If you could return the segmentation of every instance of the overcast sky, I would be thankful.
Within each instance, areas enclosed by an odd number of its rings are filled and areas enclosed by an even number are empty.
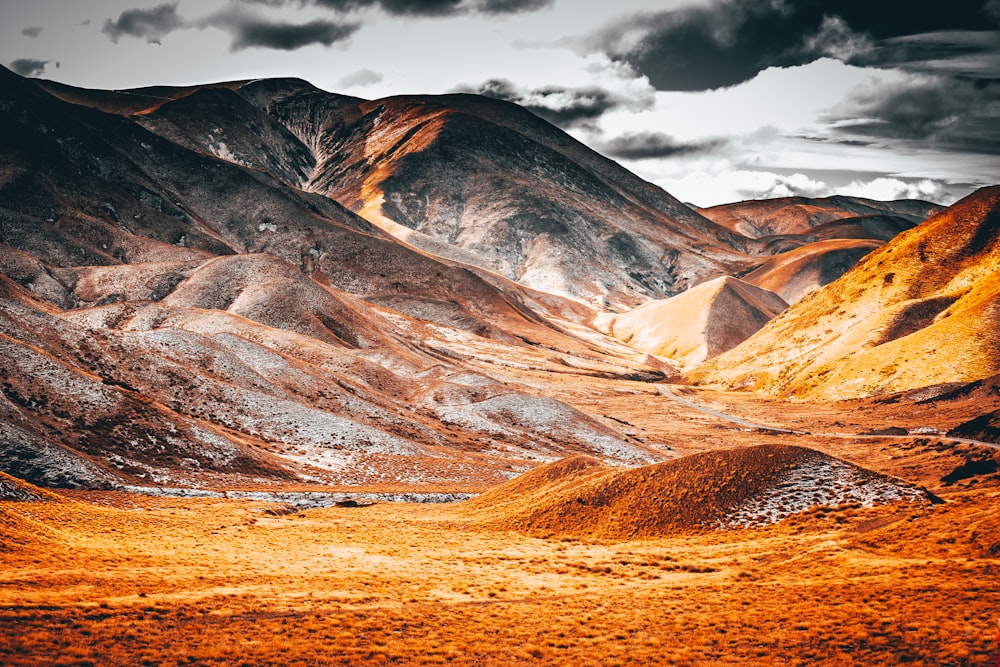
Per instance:
[[[183,85],[225,80],[284,76],[301,77],[324,89],[372,99],[403,93],[478,92],[520,103],[682,199],[700,205],[771,196],[852,194],[880,199],[915,197],[950,203],[981,185],[1000,183],[1000,0],[952,0],[938,4],[903,0],[215,0],[0,0],[0,62],[19,73],[91,88],[119,89],[159,84]]]

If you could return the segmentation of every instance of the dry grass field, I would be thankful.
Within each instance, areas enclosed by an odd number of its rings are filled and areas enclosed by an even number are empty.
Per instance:
[[[475,503],[436,505],[382,503],[366,507],[332,507],[295,512],[283,505],[214,499],[155,498],[118,493],[77,492],[57,502],[0,502],[0,665],[509,665],[514,664],[655,665],[986,665],[995,659],[995,617],[1000,607],[1000,492],[954,492],[940,505],[904,503],[872,509],[855,506],[816,509],[767,528],[678,532],[652,539],[619,542],[556,534],[533,537],[492,528],[498,517]]]

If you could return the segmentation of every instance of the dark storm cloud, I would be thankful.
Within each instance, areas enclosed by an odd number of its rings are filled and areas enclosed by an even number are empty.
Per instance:
[[[26,27],[21,30],[21,34],[30,38],[37,38],[42,32],[43,28],[39,26],[29,26],[31,27]]]
[[[425,16],[439,16],[452,14],[456,12],[461,0],[312,0],[300,4],[312,4],[345,12],[361,8],[379,6],[389,13],[396,15]]]
[[[477,8],[484,13],[497,14],[515,13],[535,11],[551,5],[553,0],[483,0],[477,4]]]
[[[722,145],[723,141],[715,141],[691,144],[678,143],[672,136],[659,132],[642,132],[625,134],[598,145],[599,151],[611,157],[632,160],[655,159],[686,155],[691,155],[710,151]]]
[[[884,40],[862,58],[857,58],[857,64],[865,64],[883,67],[898,67],[909,71],[947,73],[965,77],[994,78],[1000,70],[1000,31],[942,31],[897,37]]]
[[[942,148],[989,154],[1000,154],[1000,80],[965,79],[943,76],[916,75],[892,87],[866,88],[855,91],[825,118],[842,133],[892,139],[912,140]]]
[[[473,93],[518,104],[555,125],[565,128],[583,125],[596,120],[607,112],[624,107],[636,109],[647,108],[652,104],[652,100],[625,98],[610,91],[597,87],[572,88],[557,86],[550,86],[528,90],[517,86],[509,80],[501,79],[491,79],[477,86],[460,86],[454,92]]]
[[[398,16],[447,16],[471,13],[496,14],[509,14],[534,11],[551,5],[554,0],[247,0],[251,2],[275,7],[282,6],[300,6],[313,5],[343,12],[372,7],[378,7],[390,14]]]
[[[316,20],[303,24],[296,24],[250,19],[245,19],[227,27],[234,33],[231,49],[235,51],[255,47],[282,50],[294,50],[315,44],[327,46],[347,39],[359,28],[359,24],[337,23],[332,21]]]
[[[52,61],[26,58],[13,60],[10,64],[10,69],[21,76],[28,77],[32,77],[39,76],[44,73],[46,66]]]
[[[111,41],[117,43],[122,36],[130,36],[140,38],[145,38],[147,42],[159,44],[163,37],[175,30],[185,26],[185,22],[177,13],[177,2],[162,4],[150,9],[132,9],[126,10],[120,14],[117,20],[107,19],[101,31],[108,36]]]
[[[300,24],[268,20],[257,13],[246,9],[240,3],[232,5],[197,22],[196,27],[201,28],[214,27],[228,32],[232,35],[231,50],[236,51],[251,48],[265,48],[290,51],[316,44],[327,46],[346,40],[359,29],[360,24],[346,21],[323,20],[319,19]]]
[[[734,85],[746,81],[767,67],[803,65],[824,56],[854,63],[877,58],[878,47],[884,40],[939,31],[979,31],[997,25],[989,9],[997,0],[955,0],[942,7],[937,3],[914,3],[909,0],[794,0],[713,0],[711,4],[634,16],[591,37],[585,45],[603,51],[614,60],[628,64],[660,90],[704,90]]]

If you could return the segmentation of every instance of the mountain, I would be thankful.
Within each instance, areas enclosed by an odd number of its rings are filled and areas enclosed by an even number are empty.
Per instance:
[[[576,457],[539,468],[477,497],[470,505],[496,527],[536,535],[572,535],[621,540],[649,538],[717,529],[768,525],[792,515],[824,506],[831,507],[853,502],[868,506],[904,502],[930,503],[929,496],[920,489],[813,450],[785,445],[761,445],[692,455],[677,460],[625,470],[611,468],[587,457]]]
[[[300,80],[278,79],[224,84],[181,91],[170,89],[101,94],[62,86],[47,86],[63,99],[130,115],[141,125],[175,143],[274,175],[290,184],[332,198],[412,247],[489,271],[532,288],[618,309],[675,294],[699,282],[749,267],[746,253],[757,254],[759,244],[714,224],[664,192],[589,149],[517,105],[471,95],[412,96],[370,101],[324,92]],[[129,104],[129,94],[143,102]]]
[[[703,283],[669,299],[652,301],[623,314],[598,316],[597,327],[639,350],[669,359],[683,369],[691,368],[728,350],[742,342],[787,308],[788,304],[774,293],[732,277],[723,277]]]
[[[235,160],[232,151],[253,152],[258,146],[225,137],[212,153],[195,146],[197,114],[183,116],[167,98],[155,100],[162,112],[153,124],[150,111],[129,117],[95,108],[132,109],[115,101],[130,95],[90,93],[84,106],[54,97],[37,84],[0,69],[0,153],[5,157],[0,182],[0,457],[3,471],[42,485],[101,488],[126,485],[272,483],[376,484],[391,487],[457,483],[487,486],[507,478],[514,469],[580,451],[628,465],[658,460],[663,454],[518,379],[510,369],[528,369],[557,376],[663,378],[635,353],[559,317],[586,319],[591,311],[571,302],[419,253],[326,197],[297,188],[312,155],[297,138],[223,86],[182,93],[214,114],[232,102],[264,146],[256,162]]]
[[[942,209],[939,205],[919,200],[899,200],[884,202],[856,197],[834,196],[823,198],[793,197],[736,202],[697,210],[701,214],[728,229],[759,241],[763,250],[774,256],[750,271],[738,274],[743,280],[778,294],[789,303],[794,303],[813,290],[835,280],[856,264],[861,257]]]
[[[834,399],[902,391],[940,383],[980,380],[1000,372],[1000,344],[996,335],[1000,288],[997,278],[1000,262],[1000,187],[982,188],[871,253],[838,280],[806,296],[748,340],[691,372],[688,377],[694,383],[813,398]]]
[[[749,237],[759,239],[772,236],[814,234],[817,240],[836,238],[863,238],[887,241],[900,232],[939,212],[944,207],[921,200],[899,200],[884,202],[857,197],[839,196],[820,198],[791,197],[762,200],[752,200],[696,209],[699,213],[726,228]]]
[[[770,258],[751,272],[741,276],[743,281],[776,294],[789,304],[795,303],[807,294],[833,281],[857,264],[859,260],[870,252],[884,245],[880,240],[831,239],[807,244],[787,251]]]

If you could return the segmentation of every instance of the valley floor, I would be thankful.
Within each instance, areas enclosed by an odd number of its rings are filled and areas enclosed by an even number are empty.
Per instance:
[[[282,505],[218,499],[157,498],[119,493],[76,493],[61,502],[0,502],[0,665],[446,665],[558,664],[563,665],[902,665],[985,665],[996,659],[996,617],[1000,609],[1000,492],[982,489],[947,493],[944,505],[821,508],[766,529],[720,531],[618,543],[558,534],[541,539],[493,530],[465,504],[431,505],[384,503],[358,508],[335,507],[297,512]]]

